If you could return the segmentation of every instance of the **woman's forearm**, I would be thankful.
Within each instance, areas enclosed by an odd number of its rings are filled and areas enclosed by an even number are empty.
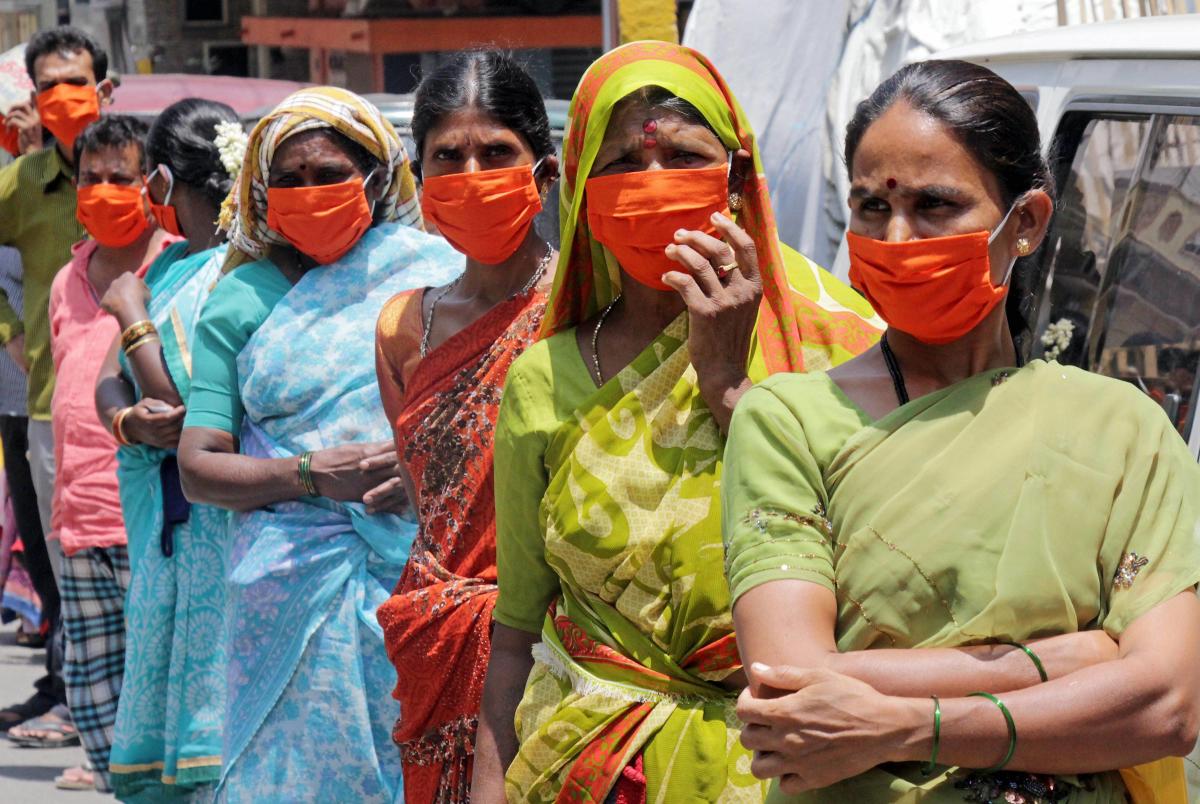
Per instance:
[[[495,623],[492,650],[485,682],[475,752],[471,800],[480,804],[502,804],[506,801],[504,782],[506,770],[516,756],[519,747],[515,731],[514,720],[533,662],[531,648],[537,640],[537,636]]]
[[[207,428],[185,428],[180,439],[178,454],[182,487],[186,497],[192,502],[211,505],[236,511],[249,511],[279,502],[298,499],[306,494],[299,476],[297,458],[258,458],[237,454],[234,437],[221,431]]]
[[[1123,637],[1121,659],[1085,668],[1063,678],[1000,696],[1014,718],[1018,737],[1017,748],[1008,768],[1048,774],[1076,774],[1128,767],[1164,757],[1186,755],[1194,746],[1200,726],[1200,687],[1197,668],[1200,621],[1200,605],[1192,592],[1160,605],[1134,623]],[[1002,760],[1009,743],[1007,724],[996,705],[983,697],[942,700],[940,763],[974,768],[991,766]],[[932,737],[932,703],[927,699],[907,699],[901,703],[913,728],[897,760],[928,760]]]
[[[145,397],[159,400],[173,407],[184,404],[166,367],[161,340],[150,340],[127,355],[129,366]],[[147,320],[150,316],[144,304],[140,302],[128,301],[114,309],[113,314],[123,332],[134,323]]]
[[[102,425],[111,432],[113,418],[121,409],[131,406],[137,401],[134,388],[122,375],[117,357],[119,341],[112,345],[98,373],[94,397],[97,414]]]
[[[1018,648],[1004,645],[984,645],[956,648],[906,649],[877,649],[839,653],[833,636],[838,605],[832,592],[816,584],[797,580],[775,581],[750,590],[737,602],[734,612],[739,648],[746,666],[756,662],[771,666],[824,667],[863,681],[883,693],[900,697],[959,696],[981,689],[993,692],[1021,689],[1040,683],[1040,676],[1031,658]],[[1101,631],[1058,636],[1029,643],[1051,678],[1063,677],[1083,667],[1117,658],[1116,644]],[[781,620],[779,611],[793,612],[793,616]]]

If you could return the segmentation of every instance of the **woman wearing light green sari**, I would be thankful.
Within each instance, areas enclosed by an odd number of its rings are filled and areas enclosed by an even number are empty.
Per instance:
[[[761,801],[766,787],[748,773],[750,755],[738,745],[732,709],[742,678],[735,648],[720,543],[718,497],[724,427],[737,396],[773,371],[826,368],[870,346],[877,334],[868,305],[825,272],[779,245],[752,133],[727,87],[703,56],[675,44],[645,42],[607,53],[586,72],[572,102],[561,195],[562,253],[541,339],[514,362],[508,374],[495,439],[499,595],[475,761],[473,801]]]
[[[1038,248],[1052,213],[1052,183],[1040,152],[1036,119],[1018,92],[988,69],[961,62],[925,62],[905,68],[862,103],[847,132],[846,160],[851,176],[850,277],[891,325],[880,346],[824,375],[777,375],[745,394],[733,418],[726,453],[723,524],[739,645],[751,681],[738,706],[756,777],[778,779],[773,798],[806,802],[1035,802],[1184,804],[1183,762],[1200,725],[1200,605],[1194,591],[1200,576],[1200,468],[1159,408],[1131,385],[1040,360],[1022,367],[1014,335],[1023,335],[1020,291],[1009,288],[1014,262]]]

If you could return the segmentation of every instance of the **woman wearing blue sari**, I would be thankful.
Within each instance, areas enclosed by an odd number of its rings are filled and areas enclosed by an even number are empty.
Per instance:
[[[323,87],[296,92],[259,123],[250,136],[245,163],[223,217],[231,243],[225,270],[201,317],[193,360],[193,388],[178,452],[184,489],[191,500],[234,510],[230,540],[228,698],[220,799],[230,801],[402,801],[400,761],[389,734],[399,712],[390,694],[395,678],[374,613],[398,581],[416,528],[412,518],[400,516],[406,502],[390,428],[381,404],[374,369],[374,324],[389,297],[412,288],[445,284],[461,271],[461,258],[444,242],[419,231],[420,214],[407,156],[395,131],[369,102],[345,90]]]
[[[97,381],[97,412],[123,445],[118,452],[118,474],[132,573],[126,608],[126,668],[116,723],[110,765],[115,795],[123,801],[169,801],[209,795],[220,774],[225,695],[224,562],[228,539],[227,512],[204,505],[189,506],[181,493],[175,454],[191,383],[191,345],[200,310],[219,273],[225,252],[215,227],[218,208],[233,182],[216,144],[224,126],[240,132],[237,114],[226,104],[189,98],[164,109],[149,133],[145,150],[154,169],[146,187],[158,225],[187,239],[167,248],[142,278],[130,272],[115,280],[101,302],[105,310],[116,317],[127,337],[117,340]]]

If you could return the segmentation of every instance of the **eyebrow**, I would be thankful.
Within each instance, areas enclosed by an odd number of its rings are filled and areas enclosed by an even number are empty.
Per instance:
[[[914,189],[900,188],[895,192],[907,196],[933,196],[956,200],[968,199],[969,194],[958,188],[946,185],[930,184]],[[878,194],[861,185],[853,185],[849,194],[851,198],[859,199],[874,196]]]

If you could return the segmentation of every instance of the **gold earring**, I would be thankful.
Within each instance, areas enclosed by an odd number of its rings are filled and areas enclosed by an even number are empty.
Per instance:
[[[743,198],[741,192],[730,192],[728,198],[728,206],[732,212],[737,212],[741,211],[743,204]]]
[[[1031,251],[1031,245],[1028,239],[1024,237],[1019,237],[1016,243],[1016,247],[1018,255],[1023,257],[1028,255]]]

